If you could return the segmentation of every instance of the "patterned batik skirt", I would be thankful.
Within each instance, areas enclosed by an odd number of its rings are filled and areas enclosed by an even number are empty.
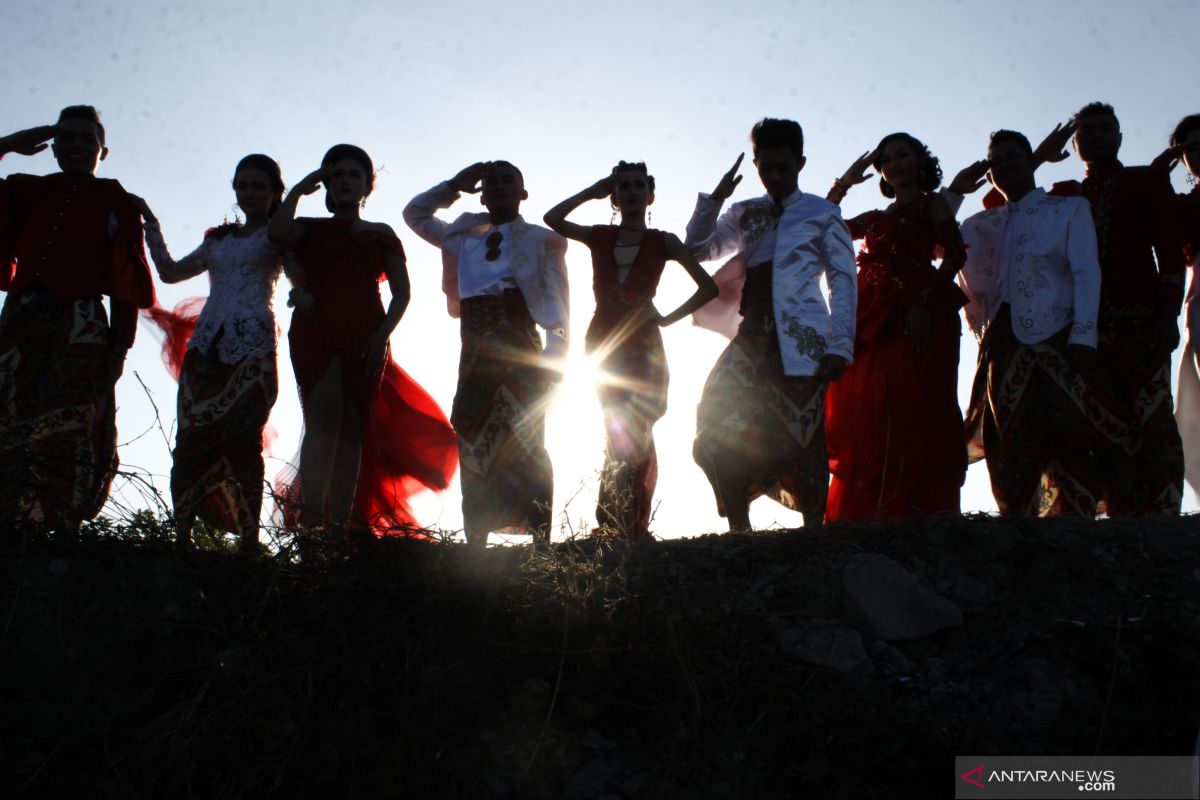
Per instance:
[[[457,388],[450,419],[457,433],[465,528],[471,536],[512,528],[525,528],[548,535],[553,494],[552,466],[544,444],[545,412],[552,380],[542,365],[541,342],[521,292],[509,289],[503,295],[466,298],[461,302],[461,327],[462,347]]]
[[[711,482],[721,516],[726,516],[726,505],[721,496],[717,474],[738,473],[747,484],[749,501],[764,493],[789,508],[806,514],[805,524],[819,524],[824,516],[829,480],[824,421],[824,400],[827,382],[818,377],[790,376],[784,374],[779,340],[773,318],[770,291],[770,267],[762,266],[748,270],[742,301],[743,318],[736,335],[718,359],[705,384],[697,413],[697,431],[692,455]]]
[[[977,371],[965,423],[970,460],[986,458],[993,492],[1001,514],[1019,516],[1095,515],[1098,468],[1091,446],[1098,438],[1127,443],[1127,430],[1121,421],[1096,404],[1084,381],[1069,361],[1067,345],[1068,328],[1035,345],[1022,344],[1013,334],[1010,308],[1004,304],[981,341]]]
[[[1097,430],[1093,443],[1098,469],[1098,489],[1104,508],[1110,516],[1127,515],[1179,514],[1181,505],[1184,473],[1183,445],[1175,418],[1171,388],[1171,353],[1155,352],[1151,309],[1145,309],[1144,320],[1106,320],[1102,314],[1097,352],[1098,367],[1087,382],[1098,408],[1125,424],[1126,436],[1114,435],[1108,430]]]
[[[114,387],[110,377],[109,324],[99,297],[63,301],[43,289],[30,289],[15,295],[9,294],[0,313],[0,526],[34,522],[54,528],[72,527],[98,514],[106,501],[117,467]]]
[[[177,402],[178,433],[171,476],[171,488],[176,516],[183,518],[197,516],[211,526],[230,531],[256,530],[262,502],[264,473],[263,432],[278,392],[278,378],[275,355],[245,358],[233,364],[225,364],[214,354],[207,355],[189,348],[183,362]]]
[[[631,326],[619,322],[610,325],[598,314],[587,333],[588,352],[600,358],[599,366],[607,378],[598,389],[605,420],[606,448],[596,513],[598,525],[603,529],[636,539],[647,538],[658,469],[653,426],[666,412],[669,376],[661,331],[654,321]],[[616,311],[612,316],[619,320],[632,318]]]

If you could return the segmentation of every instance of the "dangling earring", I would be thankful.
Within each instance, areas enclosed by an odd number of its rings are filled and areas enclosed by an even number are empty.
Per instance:
[[[612,213],[610,217],[610,225],[615,225],[617,216],[617,209],[614,205]]]
[[[1188,172],[1185,179],[1189,185],[1194,186],[1197,184],[1198,180],[1196,175],[1190,172]]]
[[[647,226],[652,228],[652,209],[647,209]]]
[[[364,197],[360,202],[360,209],[362,209],[366,207],[367,201],[366,197]]]

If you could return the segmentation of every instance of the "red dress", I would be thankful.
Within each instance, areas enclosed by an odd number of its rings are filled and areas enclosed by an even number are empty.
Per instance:
[[[652,304],[667,258],[663,231],[646,230],[623,283],[614,254],[619,228],[615,226],[593,226],[591,246],[596,310],[586,334],[586,352],[600,357],[600,369],[617,380],[600,384],[599,393],[605,416],[606,456],[596,514],[599,525],[633,538],[647,538],[658,469],[652,426],[665,414],[669,379],[661,330],[657,322],[640,315]]]
[[[358,407],[363,424],[363,449],[352,519],[368,523],[377,534],[404,532],[418,526],[407,499],[424,488],[444,490],[457,466],[457,443],[452,427],[434,400],[389,357],[381,376],[368,374],[363,353],[367,340],[386,317],[378,285],[385,276],[384,259],[385,252],[405,253],[396,236],[375,231],[352,231],[354,220],[337,218],[298,218],[308,235],[296,255],[295,281],[316,299],[312,315],[293,314],[289,335],[291,357],[302,405],[336,358],[341,360],[344,390]],[[299,480],[284,480],[281,491],[289,509],[299,509]],[[297,521],[290,512],[285,515],[289,523]]]
[[[827,511],[827,521],[909,517],[960,512],[959,493],[967,470],[962,417],[957,398],[960,327],[958,311],[966,301],[956,286],[938,285],[932,295],[930,348],[918,355],[904,329],[908,314],[937,272],[931,262],[940,245],[946,259],[961,264],[966,255],[953,218],[934,228],[931,212],[932,195],[926,196],[888,211],[871,211],[847,221],[854,239],[866,239],[859,257],[857,324],[854,361],[838,381],[830,383],[826,400],[827,445],[832,476]]]

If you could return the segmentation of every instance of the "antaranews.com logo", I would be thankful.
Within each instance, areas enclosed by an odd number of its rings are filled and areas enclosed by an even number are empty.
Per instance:
[[[1093,796],[1114,800],[1153,798],[1157,800],[1191,800],[1200,796],[1198,761],[1196,757],[1181,756],[1009,756],[976,755],[955,757],[955,800],[1022,800],[1026,798],[1043,798],[1047,800]]]
[[[978,766],[962,774],[961,779],[974,786],[983,789],[993,786],[1020,784],[1056,785],[1061,786],[1075,784],[1077,792],[1116,792],[1116,776],[1114,770],[1093,770],[1075,769],[1071,770],[1019,769],[988,769],[984,764]]]

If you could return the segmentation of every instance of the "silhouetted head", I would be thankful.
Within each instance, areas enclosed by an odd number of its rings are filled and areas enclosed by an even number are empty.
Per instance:
[[[782,200],[797,190],[798,175],[805,165],[803,132],[800,124],[792,120],[763,118],[753,128],[750,135],[755,165],[764,187],[775,200]]]
[[[1008,198],[1017,199],[1035,187],[1033,150],[1027,138],[1022,134],[1013,130],[1002,129],[991,134],[988,148],[989,180]]]
[[[105,130],[96,109],[91,106],[80,105],[65,107],[60,113],[52,146],[52,151],[63,173],[82,175],[93,175],[99,162],[105,159],[108,153],[105,143]]]
[[[885,136],[879,143],[873,166],[880,174],[880,191],[887,198],[896,198],[896,187],[914,183],[921,192],[929,192],[937,188],[941,183],[943,175],[939,161],[922,142],[907,133],[897,132]]]
[[[1074,148],[1081,159],[1086,163],[1111,161],[1116,160],[1122,140],[1119,121],[1112,106],[1101,102],[1092,102],[1080,109],[1073,117],[1076,127],[1073,138]]]
[[[325,183],[326,192],[325,199],[326,208],[332,213],[339,206],[361,206],[373,190],[375,175],[372,160],[365,150],[350,144],[337,144],[330,148],[321,161],[322,168],[331,167],[333,172]]]
[[[647,207],[654,202],[655,177],[649,175],[646,163],[620,161],[611,171],[617,180],[609,200],[613,208],[619,210],[623,217],[627,215],[639,216],[645,213]]]
[[[481,201],[495,221],[508,222],[519,214],[520,203],[529,197],[524,184],[523,174],[517,167],[508,161],[498,160],[489,162],[481,183]]]
[[[237,163],[232,181],[238,205],[248,217],[270,215],[280,206],[285,188],[280,168],[275,160],[264,154],[255,153],[246,156]]]
[[[1193,176],[1200,177],[1200,114],[1192,114],[1183,118],[1176,127],[1170,139],[1171,146],[1183,148],[1181,156],[1185,166]]]

